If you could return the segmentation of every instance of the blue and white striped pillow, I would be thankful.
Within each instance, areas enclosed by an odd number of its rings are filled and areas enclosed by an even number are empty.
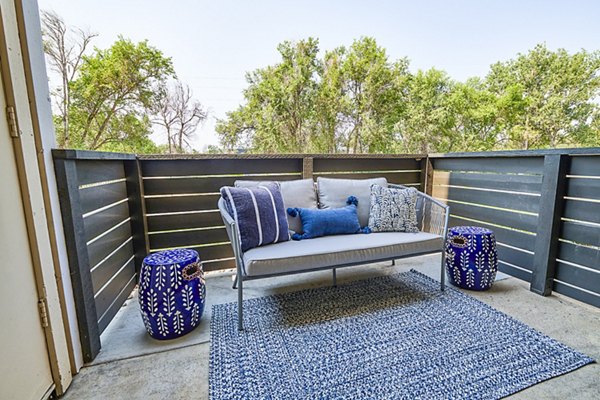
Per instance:
[[[238,225],[239,229],[242,252],[255,247],[289,240],[288,223],[280,188],[279,183],[267,183],[254,187],[246,187],[242,188],[232,187],[223,187],[219,190],[228,210]]]

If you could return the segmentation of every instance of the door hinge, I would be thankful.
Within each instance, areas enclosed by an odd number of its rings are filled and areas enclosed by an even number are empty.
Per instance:
[[[19,138],[20,136],[20,132],[17,125],[16,114],[14,106],[7,106],[6,113],[7,111],[7,117],[9,129],[10,136],[14,138]]]
[[[47,328],[49,325],[48,317],[47,306],[45,299],[40,299],[38,302],[38,309],[39,311],[42,328]]]

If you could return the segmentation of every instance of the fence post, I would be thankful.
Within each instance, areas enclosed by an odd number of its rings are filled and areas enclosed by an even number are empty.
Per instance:
[[[143,196],[143,186],[140,162],[136,157],[136,160],[128,161],[123,161],[128,199],[129,212],[131,220],[132,240],[136,273],[139,274],[140,269],[144,258],[149,252],[148,232],[146,218],[145,204]]]
[[[303,163],[302,168],[303,168],[302,173],[303,179],[312,179],[313,177],[313,157],[303,157],[303,160],[302,158]]]
[[[78,174],[75,160],[59,158],[55,157],[54,163],[64,231],[77,318],[80,340],[82,348],[84,362],[91,362],[99,352],[101,345],[99,328],[87,248],[85,238],[85,232],[80,199]]]
[[[433,181],[433,171],[434,173],[432,162],[428,155],[427,157],[421,159],[420,161],[421,177],[420,181],[421,185],[421,191],[429,195],[432,195]]]
[[[559,244],[559,237],[564,204],[564,195],[566,191],[566,178],[570,157],[564,154],[552,154],[544,156],[544,167],[540,201],[535,245],[534,250],[534,259],[530,290],[545,297],[552,293],[556,264],[556,257]]]

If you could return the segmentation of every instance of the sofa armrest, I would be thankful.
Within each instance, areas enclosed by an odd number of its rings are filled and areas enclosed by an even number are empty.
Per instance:
[[[439,235],[443,237],[445,241],[448,232],[449,206],[434,198],[422,192],[418,191],[418,199],[417,203],[419,220],[419,227],[421,231]],[[405,189],[408,187],[396,184],[389,184],[390,187]]]
[[[218,201],[218,208],[226,228],[227,234],[230,240],[232,247],[238,271],[243,271],[242,264],[243,262],[240,238],[239,232],[239,228],[236,222],[233,218],[229,213],[225,205],[225,202],[221,197]]]

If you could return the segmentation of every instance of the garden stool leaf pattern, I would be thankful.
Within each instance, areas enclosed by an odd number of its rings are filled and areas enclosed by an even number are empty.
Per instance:
[[[176,338],[190,332],[199,324],[204,308],[206,290],[202,266],[197,252],[189,249],[177,249],[154,253],[146,257],[141,268],[139,280],[139,301],[141,314],[146,330],[153,338],[162,340]]]
[[[495,279],[498,266],[498,262],[495,237],[493,232],[486,228],[470,226],[458,226],[449,229],[447,240],[445,246],[445,257],[446,269],[450,281],[453,285],[472,290],[486,290],[491,287]]]

